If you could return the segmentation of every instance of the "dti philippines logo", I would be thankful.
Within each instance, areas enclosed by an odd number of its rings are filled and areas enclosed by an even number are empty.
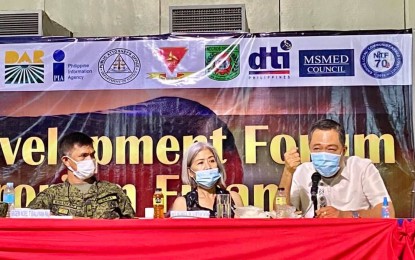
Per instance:
[[[61,62],[64,60],[65,56],[65,55],[64,51],[60,50],[56,50],[53,54],[53,58],[55,61],[53,64],[53,82],[63,82],[65,78],[65,63]]]
[[[400,51],[396,46],[388,42],[375,42],[366,47],[362,52],[360,58],[360,62],[363,69],[370,76],[378,79],[382,79],[389,78],[393,76],[401,69],[403,61],[402,53]]]
[[[290,55],[289,51],[292,47],[290,40],[285,40],[280,43],[280,48],[275,46],[270,48],[264,47],[259,47],[259,52],[255,52],[249,55],[249,67],[254,70],[249,71],[250,78],[255,79],[271,79],[269,78],[284,79],[289,78],[290,70]],[[257,77],[254,75],[261,76],[263,77]]]
[[[207,69],[207,73],[210,79],[221,81],[226,81],[231,80],[235,78],[239,75],[240,71],[240,56],[239,45],[209,45],[205,47],[205,64]]]
[[[103,79],[110,83],[119,85],[128,83],[135,79],[139,73],[141,68],[141,64],[139,59],[137,55],[133,52],[127,49],[118,48],[107,51],[100,59],[98,63],[98,69],[99,73]]]
[[[162,72],[156,72],[148,73],[148,78],[153,79],[172,80],[181,79],[190,76],[194,72],[176,72],[175,74],[176,69],[186,54],[188,49],[185,47],[162,47],[157,50],[157,54],[164,63],[170,73]]]
[[[5,51],[5,84],[20,84],[43,83],[44,81],[44,64],[42,59],[44,56],[44,52],[41,50],[35,50],[32,52]]]

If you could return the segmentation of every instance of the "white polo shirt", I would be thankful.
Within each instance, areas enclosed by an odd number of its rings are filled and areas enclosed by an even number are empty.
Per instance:
[[[363,210],[372,208],[378,204],[383,202],[383,198],[386,197],[391,201],[389,195],[382,179],[377,169],[369,159],[365,159],[355,156],[345,157],[345,165],[339,174],[332,178],[322,178],[319,184],[317,198],[320,205],[322,196],[327,200],[327,206],[332,206],[342,211],[352,211]],[[311,188],[312,184],[311,179],[312,174],[316,172],[315,168],[311,162],[307,162],[300,165],[294,173],[292,183],[290,194],[290,199],[293,206],[305,213],[305,217],[313,218],[314,214],[314,208],[311,199]]]

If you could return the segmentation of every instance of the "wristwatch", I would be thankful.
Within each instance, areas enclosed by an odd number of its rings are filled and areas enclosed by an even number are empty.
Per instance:
[[[355,218],[360,218],[360,215],[358,211],[352,211],[352,217]]]

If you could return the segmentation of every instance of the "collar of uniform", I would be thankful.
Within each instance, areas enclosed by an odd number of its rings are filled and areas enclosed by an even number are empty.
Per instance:
[[[99,182],[95,176],[92,176],[90,179],[93,181],[92,184],[93,185],[95,185]],[[65,179],[64,183],[66,186],[71,185],[66,177],[66,181]]]
[[[95,176],[91,177],[91,181],[92,179],[93,181],[90,191],[93,190],[94,190],[94,191],[98,189],[98,185],[99,181],[97,180]],[[64,182],[65,187],[68,187],[71,188],[69,187],[76,188],[74,187],[75,185],[70,184],[68,180],[66,179]],[[87,194],[90,192],[86,193]],[[78,190],[77,188],[76,190]]]

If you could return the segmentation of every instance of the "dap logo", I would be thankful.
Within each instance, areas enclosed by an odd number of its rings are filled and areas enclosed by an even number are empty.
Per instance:
[[[360,62],[363,69],[367,74],[374,78],[378,79],[382,79],[389,78],[393,76],[399,71],[402,66],[403,60],[402,54],[398,48],[394,45],[388,42],[375,42],[366,47],[362,52],[360,58]]]
[[[44,83],[44,65],[43,61],[44,53],[42,50],[35,50],[32,52],[5,51],[5,84],[25,84]]]
[[[249,71],[249,75],[290,75],[290,55],[289,51],[292,47],[290,40],[285,40],[281,42],[279,47],[275,46],[269,48],[265,47],[260,47],[258,52],[251,53],[249,57],[249,66],[253,70]]]

